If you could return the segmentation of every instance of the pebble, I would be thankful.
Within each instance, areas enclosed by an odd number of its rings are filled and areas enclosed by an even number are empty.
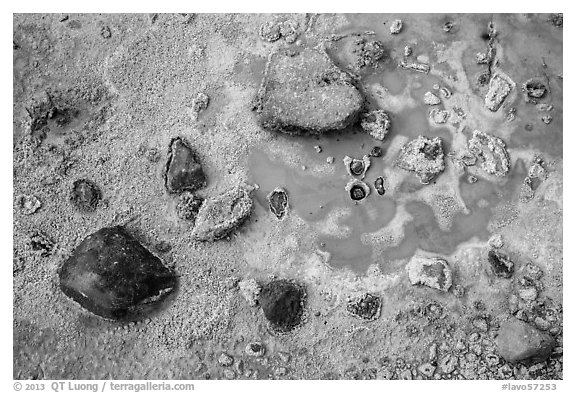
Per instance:
[[[403,23],[402,20],[398,19],[396,19],[391,23],[390,30],[391,34],[399,34],[401,31],[403,27]]]
[[[504,278],[511,278],[514,272],[514,264],[507,255],[499,251],[491,249],[488,253],[488,260],[493,272],[497,277]]]
[[[329,156],[326,158],[326,162],[329,164],[333,164],[335,162],[335,158],[333,156]]]
[[[32,195],[20,195],[16,197],[17,206],[21,212],[26,215],[30,215],[35,213],[41,208],[42,204],[40,200],[36,196]]]
[[[492,236],[491,236],[488,242],[488,243],[490,247],[498,249],[503,247],[504,244],[503,237],[501,234],[496,234]]]
[[[424,102],[428,105],[432,106],[435,105],[439,105],[441,102],[440,98],[433,93],[429,91],[425,93],[424,98]]]
[[[279,367],[274,370],[274,375],[277,376],[285,376],[287,373],[288,372],[286,367]]]
[[[315,145],[314,148],[316,152],[317,153],[321,153],[322,151],[322,150],[321,146],[317,145]]]
[[[229,380],[232,380],[236,378],[236,374],[233,370],[229,369],[225,369],[223,372],[224,377]]]
[[[107,26],[103,26],[101,30],[101,36],[106,39],[110,38],[112,34],[110,28]]]
[[[165,183],[167,190],[171,193],[181,193],[185,191],[194,192],[206,186],[207,183],[205,174],[195,152],[191,148],[186,141],[179,137],[171,141],[169,149],[169,155],[167,167],[168,168],[165,174]]]
[[[90,312],[108,319],[121,320],[127,318],[135,319],[145,315],[155,304],[159,302],[175,289],[177,281],[176,274],[162,264],[161,260],[148,251],[140,242],[127,233],[122,226],[103,228],[85,238],[76,248],[70,257],[64,263],[59,273],[60,289],[68,296]]]
[[[240,281],[238,285],[240,293],[244,298],[248,304],[248,305],[253,306],[257,306],[258,302],[259,295],[261,290],[261,287],[255,279],[248,279]]]
[[[93,182],[86,179],[79,179],[74,182],[71,193],[70,198],[71,203],[80,211],[86,213],[94,212],[96,210],[99,203],[102,198],[102,194],[99,187]]]
[[[263,344],[259,342],[250,342],[245,348],[245,352],[248,356],[255,357],[260,357],[264,355],[266,351],[266,350]]]
[[[516,319],[511,319],[502,323],[496,338],[496,343],[499,355],[508,361],[513,363],[530,359],[535,361],[542,360],[546,360],[553,350],[555,345],[554,340],[551,336],[546,333],[540,331],[526,323]]]
[[[550,124],[552,120],[552,116],[548,115],[546,115],[541,118],[541,119],[544,123],[548,125],[549,124]]]
[[[223,352],[219,357],[218,359],[218,363],[223,367],[229,367],[233,364],[234,360],[233,357]]]

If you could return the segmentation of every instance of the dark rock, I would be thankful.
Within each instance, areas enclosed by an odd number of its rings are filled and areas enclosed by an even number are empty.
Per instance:
[[[375,181],[374,185],[376,190],[379,195],[384,195],[385,193],[384,182],[384,178],[380,176]]]
[[[36,196],[32,195],[20,195],[16,197],[16,204],[19,209],[23,214],[28,215],[33,214],[41,208],[42,204],[40,200]]]
[[[265,41],[270,42],[274,42],[281,38],[281,24],[271,21],[263,23],[260,27],[259,32],[261,38]]]
[[[290,281],[281,279],[272,281],[263,287],[260,293],[259,302],[265,316],[271,324],[274,329],[282,332],[286,332],[292,330],[301,323],[304,312],[305,300],[305,291],[303,287]]]
[[[200,209],[196,218],[196,222],[192,234],[193,238],[200,241],[212,241],[221,239],[227,236],[245,221],[249,216],[251,212],[253,204],[251,196],[251,189],[244,185],[240,185],[216,197],[205,200]]]
[[[110,38],[112,35],[110,28],[107,26],[103,26],[101,30],[101,36],[106,39]]]
[[[396,162],[398,167],[415,173],[422,184],[427,184],[439,174],[444,171],[444,154],[442,144],[442,140],[438,137],[430,139],[420,135],[418,138],[409,142],[402,147]]]
[[[509,278],[513,276],[514,270],[514,264],[507,255],[501,252],[494,250],[490,250],[488,253],[488,260],[492,269],[493,273],[498,277],[505,278]]]
[[[362,187],[357,185],[356,185],[351,188],[350,193],[351,198],[356,201],[364,199],[366,195]]]
[[[356,122],[364,104],[364,97],[353,84],[350,75],[339,69],[325,53],[310,49],[305,49],[300,52],[282,51],[272,54],[269,59],[262,85],[257,95],[255,109],[262,127],[268,130],[290,133],[306,133],[319,134],[334,130],[342,129]]]
[[[374,146],[371,151],[370,154],[370,156],[375,157],[381,157],[383,154],[383,149],[379,146]]]
[[[178,203],[176,207],[176,212],[178,217],[184,220],[195,222],[199,211],[204,200],[204,199],[196,195],[189,192],[185,192],[180,195]]]
[[[364,294],[363,296],[353,299],[349,300],[346,308],[348,312],[363,319],[368,320],[374,320],[378,318],[380,314],[381,306],[381,301],[380,297],[370,294]]]
[[[245,352],[248,356],[255,357],[260,357],[264,355],[266,351],[266,349],[262,343],[258,342],[249,342],[245,348]]]
[[[186,191],[194,192],[199,189],[205,187],[207,183],[205,175],[195,153],[183,139],[178,137],[172,140],[170,144],[166,173],[165,174],[165,183],[167,190],[171,193],[180,193]]]
[[[92,181],[85,179],[79,179],[74,182],[73,185],[70,198],[72,204],[81,212],[94,212],[96,209],[102,197],[99,187]]]
[[[355,201],[360,201],[366,198],[370,194],[370,189],[367,184],[357,179],[353,179],[346,185],[345,189],[349,194],[351,199]]]
[[[287,212],[288,208],[288,196],[286,192],[283,188],[275,188],[268,196],[269,207],[272,213],[280,220],[284,218]]]
[[[563,27],[563,14],[561,13],[554,13],[556,14],[551,14],[549,19],[552,24],[557,27]]]
[[[548,90],[545,84],[541,81],[534,78],[529,80],[523,85],[523,89],[525,93],[526,97],[526,101],[532,102],[536,102],[545,96]]]
[[[72,255],[63,265],[59,273],[61,291],[90,312],[108,319],[123,320],[133,320],[143,318],[162,299],[176,288],[176,277],[174,272],[164,266],[160,260],[151,253],[121,227],[103,228],[85,238],[74,251]]]
[[[53,241],[48,238],[44,233],[37,231],[33,231],[30,233],[29,242],[30,246],[33,251],[38,253],[40,256],[45,257],[51,255],[55,245]]]
[[[536,362],[545,360],[549,357],[553,350],[555,345],[555,341],[549,334],[542,332],[528,324],[519,320],[513,318],[501,324],[497,337],[495,339],[499,355],[509,362],[531,361]]]

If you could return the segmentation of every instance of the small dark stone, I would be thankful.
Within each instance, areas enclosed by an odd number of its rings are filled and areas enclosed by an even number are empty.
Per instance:
[[[172,140],[169,149],[169,154],[165,176],[165,183],[167,190],[171,193],[180,193],[186,191],[194,192],[199,189],[205,187],[207,183],[205,175],[195,153],[184,140],[178,137]]]
[[[490,73],[488,72],[484,72],[480,74],[479,74],[477,78],[477,83],[480,87],[488,85],[488,84],[490,80]]]
[[[285,190],[281,188],[277,188],[271,192],[268,196],[269,206],[272,213],[280,220],[282,220],[286,214],[288,206],[288,198],[287,194]]]
[[[443,30],[446,32],[450,32],[452,29],[454,25],[453,22],[449,21],[448,21],[443,24]]]
[[[383,149],[379,146],[374,146],[371,151],[370,154],[370,156],[375,157],[381,157],[383,154]]]
[[[385,194],[384,183],[384,178],[382,177],[378,177],[375,181],[374,186],[375,184],[375,188],[380,196]]]
[[[494,273],[497,277],[506,278],[510,278],[514,271],[514,265],[507,255],[495,250],[490,250],[488,254],[488,259]]]
[[[196,218],[204,199],[194,194],[187,192],[185,192],[180,195],[178,203],[176,207],[176,212],[178,217],[184,220],[195,222]]]
[[[273,328],[282,332],[286,332],[291,330],[301,323],[304,311],[305,295],[305,291],[303,287],[287,280],[280,279],[272,281],[263,287],[260,293],[259,302],[265,316],[270,322]]]
[[[367,196],[363,188],[359,185],[354,185],[350,190],[350,196],[352,200],[358,201],[363,199]]]
[[[63,265],[59,273],[61,290],[69,297],[94,314],[110,319],[121,320],[135,320],[146,316],[158,302],[176,288],[176,277],[173,271],[164,266],[161,261],[151,253],[121,227],[103,228],[85,238],[74,251],[72,255]]]
[[[40,256],[44,257],[49,256],[52,252],[54,248],[54,244],[46,235],[42,233],[37,231],[33,231],[30,235],[30,240],[29,238],[31,248],[33,251],[38,252]]]
[[[377,319],[380,313],[381,305],[381,301],[380,297],[370,294],[366,294],[361,297],[355,299],[351,299],[347,305],[347,311],[354,315],[366,320],[373,320]]]
[[[82,212],[94,212],[102,198],[101,192],[98,186],[92,181],[85,179],[79,179],[79,180],[74,181],[70,199],[73,205]]]
[[[528,99],[540,99],[544,97],[547,93],[547,89],[546,85],[542,82],[536,79],[531,79],[525,83],[524,88],[526,95]]]
[[[364,167],[365,169],[364,162],[361,160],[357,159],[353,159],[351,163],[350,164],[350,170],[353,175],[358,176],[362,175],[364,172]]]

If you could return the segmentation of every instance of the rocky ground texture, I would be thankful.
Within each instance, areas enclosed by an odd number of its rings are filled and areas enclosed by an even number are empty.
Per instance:
[[[13,185],[14,379],[563,379],[562,186],[562,14],[481,15],[185,14],[15,14],[13,28]]]

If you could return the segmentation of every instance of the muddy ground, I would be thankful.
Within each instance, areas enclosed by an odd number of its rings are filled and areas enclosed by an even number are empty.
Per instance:
[[[14,379],[562,379],[562,142],[563,103],[561,14],[500,15],[162,14],[123,15],[105,14],[17,14],[13,16],[14,288]],[[60,291],[59,270],[84,238],[102,228],[120,225],[178,275],[178,287],[150,316],[135,322],[112,321],[92,314]],[[266,129],[255,106],[272,52],[308,53],[304,47],[327,55],[365,99],[361,113],[383,108],[392,124],[382,141],[362,129],[359,117],[337,130],[313,135]],[[178,195],[167,191],[165,177],[172,139],[182,137],[196,153],[208,181],[196,194],[208,201],[242,184],[253,187],[251,216],[222,240],[201,241],[192,221],[182,218]],[[306,292],[296,326],[279,333],[257,291],[274,279],[288,279]],[[443,142],[442,169],[431,178],[414,172],[414,162],[399,162],[408,142],[421,136]],[[421,260],[444,260],[451,282],[432,286],[413,269]],[[268,196],[276,187],[287,191],[288,209],[280,219],[269,208]],[[345,156],[361,159],[366,154],[371,163],[362,180],[344,166]],[[466,164],[476,130],[496,138]],[[352,200],[346,187],[356,177],[371,189],[361,202]],[[84,190],[98,189],[87,199],[74,191],[82,178]],[[370,154],[375,145],[382,148],[382,155]],[[322,115],[325,107],[302,116]],[[381,176],[382,196],[374,186]],[[434,279],[439,270],[423,271]],[[486,157],[498,160],[494,170]]]

